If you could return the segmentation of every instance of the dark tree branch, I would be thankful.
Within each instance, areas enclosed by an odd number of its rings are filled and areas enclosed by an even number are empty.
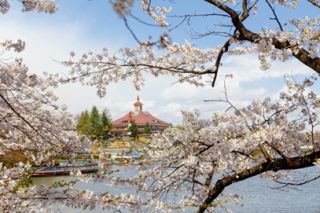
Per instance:
[[[258,34],[251,31],[244,26],[237,12],[232,9],[222,2],[218,0],[203,0],[220,9],[226,13],[230,15],[232,23],[236,29],[239,33],[239,36],[236,38],[240,41],[248,41],[254,43],[258,43],[265,38],[262,37]],[[279,50],[291,49],[293,53],[293,56],[299,60],[301,62],[312,69],[319,74],[320,74],[320,58],[318,57],[311,57],[309,52],[303,48],[298,45],[291,45],[289,41],[280,41],[279,39],[275,38],[270,38],[271,41],[274,47]]]
[[[248,9],[247,0],[243,0],[242,2],[242,6],[243,12],[241,16],[241,20],[243,21],[244,20],[248,17],[249,17],[249,13]]]
[[[217,198],[226,187],[236,182],[238,182],[268,171],[291,170],[299,169],[313,166],[316,159],[320,158],[320,151],[317,151],[308,155],[302,156],[283,159],[284,158],[279,158],[275,159],[271,162],[266,161],[266,162],[260,164],[229,176],[225,176],[218,180],[212,188],[210,189],[207,197],[199,207],[197,211],[199,213],[203,212],[210,207],[211,203]]]
[[[231,37],[231,38],[227,40],[227,41],[220,50],[218,54],[217,58],[215,62],[215,73],[214,78],[212,82],[212,87],[216,86],[215,85],[216,80],[218,75],[218,71],[221,64],[221,60],[224,53],[228,52],[228,50],[230,46],[234,40],[234,37]]]
[[[136,41],[141,45],[143,44],[138,38],[134,32],[130,27],[126,18],[123,19],[123,20],[127,29],[128,29],[131,34]]]
[[[153,27],[162,27],[160,25],[149,23],[139,18],[138,17],[131,14],[130,17],[131,17],[142,24]]]
[[[230,152],[233,153],[241,155],[246,157],[250,159],[253,159],[251,155],[244,152],[242,151],[234,150]]]
[[[273,8],[270,2],[268,1],[270,0],[266,0],[266,2],[268,6],[271,10],[274,16],[274,18],[273,18],[277,23],[281,31],[283,31],[283,28],[281,23],[275,11],[275,8]]]
[[[320,2],[319,2],[316,0],[308,0],[308,2],[309,2],[315,6],[319,8],[320,8]]]
[[[19,113],[9,102],[1,93],[0,95],[1,99],[5,102],[10,109],[21,119],[38,135],[43,139],[52,145],[57,146],[57,145],[52,143],[45,138],[44,137],[34,126]]]
[[[190,23],[191,18],[198,17],[203,17],[218,16],[230,18],[230,16],[225,14],[213,13],[207,13],[205,14],[194,14],[190,15],[192,14],[180,15],[175,15],[169,16],[167,17],[176,18],[182,18],[182,20],[177,24],[171,28],[169,29],[169,33],[170,32],[182,25],[186,20],[189,25]]]
[[[204,37],[206,37],[212,35],[226,37],[230,38],[232,35],[233,34],[223,31],[208,30],[208,31],[204,33],[200,33],[193,31],[195,32],[191,32],[194,36],[191,38],[196,39],[200,39]]]
[[[170,27],[169,32],[173,31],[174,30],[183,24],[188,18],[186,15],[180,22],[171,28]]]
[[[287,159],[287,157],[276,147],[272,144],[270,144],[270,143],[266,141],[265,144],[266,144],[270,147],[278,154],[284,159]]]
[[[202,17],[217,16],[225,17],[230,18],[230,16],[225,14],[219,13],[205,13],[203,14],[192,14],[176,15],[170,15],[167,17],[174,18],[182,18],[186,17],[190,18],[195,17]]]
[[[274,187],[271,189],[277,189],[282,188],[288,186],[300,186],[311,182],[316,180],[320,178],[320,174],[319,176],[317,176],[311,179],[300,182],[284,182],[277,180],[272,180],[275,182],[281,184],[283,184],[283,186],[278,187]]]

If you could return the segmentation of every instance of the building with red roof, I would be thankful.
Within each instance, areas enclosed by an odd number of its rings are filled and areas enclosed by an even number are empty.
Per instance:
[[[133,122],[137,125],[138,129],[138,133],[140,133],[140,134],[144,132],[144,128],[148,122],[149,127],[150,125],[151,132],[155,133],[156,132],[161,132],[168,127],[172,125],[171,124],[157,118],[148,112],[144,112],[143,109],[143,105],[140,101],[139,95],[133,105],[134,105],[134,111],[129,112],[123,116],[117,119],[112,122],[112,128],[111,133],[115,135],[120,135],[127,134],[128,130],[128,127],[131,122]]]

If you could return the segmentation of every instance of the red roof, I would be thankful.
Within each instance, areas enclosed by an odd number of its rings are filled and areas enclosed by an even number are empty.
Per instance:
[[[149,113],[140,111],[138,114],[137,114],[130,112],[126,114],[126,115],[112,122],[112,125],[117,125],[126,124],[130,121],[132,120],[133,121],[137,124],[141,124],[145,125],[147,123],[150,125],[170,125],[170,124],[155,117]]]

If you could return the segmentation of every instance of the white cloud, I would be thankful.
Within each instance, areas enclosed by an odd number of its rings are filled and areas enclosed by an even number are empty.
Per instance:
[[[313,73],[311,69],[304,65],[296,59],[291,59],[285,62],[277,61],[272,62],[271,68],[265,71],[259,70],[260,63],[256,56],[252,55],[245,55],[243,56],[229,56],[224,59],[223,65],[220,70],[224,73],[232,74],[238,81],[245,82],[250,82],[263,79],[277,78],[281,78],[285,75],[309,75]]]
[[[164,99],[167,100],[185,100],[193,98],[198,95],[199,95],[200,90],[204,88],[197,88],[194,86],[190,85],[183,83],[185,84],[175,84],[164,89],[161,94]]]
[[[181,119],[181,112],[183,109],[182,105],[178,104],[180,103],[173,102],[169,102],[169,103],[159,109],[160,110],[156,112],[153,114],[157,116],[161,119],[165,119],[169,121],[170,122],[174,121],[179,120],[180,117]]]

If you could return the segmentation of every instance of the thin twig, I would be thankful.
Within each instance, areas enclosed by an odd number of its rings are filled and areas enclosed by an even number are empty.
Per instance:
[[[143,44],[138,38],[134,32],[130,27],[126,18],[122,19],[124,20],[125,25],[135,40],[141,45]]]
[[[277,23],[281,31],[283,31],[283,28],[281,23],[275,11],[275,7],[274,9],[271,4],[268,0],[266,0],[266,2],[271,10],[274,16],[274,18],[273,18]]]

